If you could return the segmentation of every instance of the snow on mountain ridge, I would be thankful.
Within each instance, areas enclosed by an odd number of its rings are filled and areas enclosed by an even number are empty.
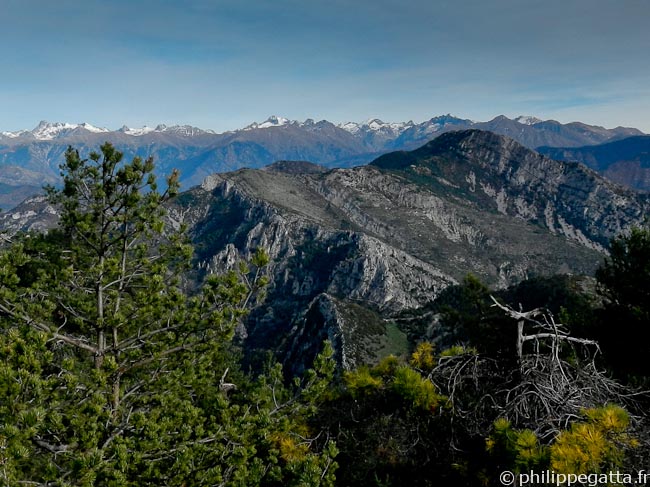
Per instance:
[[[22,137],[32,137],[38,140],[51,140],[69,135],[74,131],[80,129],[93,133],[105,133],[111,131],[108,129],[94,126],[88,123],[75,124],[64,122],[53,122],[41,121],[33,130],[3,131],[0,134],[5,137],[14,139]]]
[[[125,125],[118,129],[118,131],[128,135],[135,136],[141,136],[152,132],[156,129],[145,125],[140,128],[131,128]]]
[[[51,140],[53,139],[69,133],[80,126],[77,124],[72,124],[65,122],[56,122],[52,123],[45,121],[41,121],[36,128],[34,128],[31,132],[34,137],[39,140]]]
[[[275,127],[279,127],[291,124],[299,124],[299,122],[275,115],[271,115],[263,122],[254,122],[240,130],[248,131],[247,130],[263,129]]]
[[[356,122],[348,122],[335,124],[336,127],[345,130],[353,135],[357,134],[361,131],[370,132],[388,132],[394,135],[398,135],[407,129],[415,125],[412,121],[404,122],[393,122],[387,123],[377,118],[373,118],[360,123]],[[247,131],[261,129],[280,127],[291,125],[301,127],[311,127],[318,124],[314,120],[310,118],[302,122],[285,118],[277,115],[272,115],[263,122],[254,122],[240,130]]]
[[[521,115],[514,119],[514,121],[524,125],[533,125],[541,122],[544,121],[536,117],[532,116]]]
[[[514,122],[532,127],[543,121],[533,116],[522,116],[512,119],[502,115],[489,122],[483,123],[459,118],[448,114],[435,117],[422,122],[385,122],[378,118],[373,118],[360,122],[350,122],[333,123],[323,120],[316,122],[310,118],[302,122],[271,114],[264,122],[254,122],[243,128],[224,133],[232,133],[262,129],[273,129],[293,127],[303,129],[311,132],[333,127],[343,130],[357,138],[372,140],[386,140],[399,137],[406,132],[407,138],[425,138],[452,129],[473,127],[477,125],[481,127],[499,122]],[[87,123],[74,124],[65,122],[50,123],[42,120],[34,130],[0,131],[0,139],[5,141],[12,140],[11,145],[23,140],[50,140],[76,136],[88,133],[110,133],[114,131]],[[180,125],[168,126],[160,124],[154,127],[145,125],[140,128],[132,128],[125,125],[115,131],[129,136],[138,137],[153,133],[167,134],[178,137],[188,138],[205,135],[218,135],[215,131],[202,129],[189,125]]]
[[[214,131],[209,129],[205,130],[189,125],[175,125],[170,127],[165,127],[164,132],[174,133],[180,135],[189,137],[194,136],[205,134],[210,134],[214,135],[217,133]]]
[[[125,125],[121,128],[118,131],[128,135],[138,137],[152,133],[171,133],[183,136],[190,137],[205,134],[216,134],[216,132],[212,130],[205,130],[189,125],[180,125],[168,126],[164,124],[159,124],[154,128],[146,125],[140,128],[131,128]]]
[[[101,127],[97,127],[85,122],[78,125],[78,127],[79,127],[94,133],[103,133],[110,132],[110,130],[106,128]]]
[[[65,122],[49,122],[42,120],[34,129],[30,130],[6,131],[0,132],[0,136],[12,139],[16,139],[22,137],[33,138],[37,140],[52,140],[78,134],[80,129],[92,133],[109,133],[114,131],[103,127],[98,127],[86,122],[76,124]],[[159,124],[154,128],[146,125],[140,128],[131,128],[125,125],[115,131],[134,136],[142,136],[153,132],[168,133],[176,134],[181,136],[190,137],[205,134],[217,134],[212,130],[205,130],[189,125],[181,125],[167,126],[164,124]]]
[[[358,123],[354,122],[344,122],[346,123],[341,123],[337,124],[337,127],[347,131],[348,132],[352,134],[357,134],[361,129]]]
[[[414,126],[413,121],[403,122],[384,122],[379,119],[375,118],[373,119],[369,119],[362,123],[350,122],[340,123],[336,125],[337,127],[347,131],[352,134],[356,134],[361,131],[372,132],[391,132],[397,135],[401,134],[405,130]]]
[[[17,138],[32,133],[28,130],[20,130],[14,132],[6,131],[0,132],[0,135],[4,136],[8,138]]]

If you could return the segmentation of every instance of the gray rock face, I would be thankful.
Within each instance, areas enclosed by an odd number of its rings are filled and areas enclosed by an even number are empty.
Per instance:
[[[50,205],[46,200],[46,196],[35,196],[24,201],[19,207],[7,212],[0,212],[0,231],[10,236],[20,231],[35,232],[45,231],[53,227],[57,224],[59,218],[58,209]]]
[[[552,233],[564,236],[583,245],[603,252],[609,240],[635,224],[642,222],[649,209],[650,197],[631,191],[608,181],[581,164],[554,161],[525,148],[513,140],[486,132],[471,130],[446,134],[413,152],[384,155],[372,163],[377,167],[396,170],[410,178],[421,176],[434,182],[444,182],[451,192],[505,215],[543,226]]]
[[[227,242],[239,240],[243,245],[238,247],[239,256],[246,258],[256,248],[261,246],[268,250],[273,261],[272,272],[276,277],[276,284],[295,296],[312,298],[319,293],[324,292],[349,299],[371,303],[379,310],[399,310],[420,305],[455,280],[434,266],[390,245],[370,232],[366,233],[355,219],[374,230],[378,226],[355,214],[346,223],[344,214],[326,201],[309,198],[310,186],[303,186],[303,195],[281,185],[299,182],[285,177],[267,178],[264,171],[241,171],[230,175],[216,175],[206,180],[199,192],[208,191],[215,200],[228,201],[227,208],[242,208],[240,221],[233,227],[225,229],[223,248],[202,264],[207,270],[218,270],[232,263],[233,245]],[[210,231],[199,221],[193,223],[195,241],[201,242]],[[266,201],[255,197],[250,193],[261,188],[252,187],[252,183],[267,183]],[[254,181],[261,174],[263,179]],[[357,230],[350,230],[356,224]]]
[[[248,347],[276,349],[294,366],[299,368],[315,353],[322,340],[329,337],[335,344],[340,362],[349,366],[374,359],[384,349],[369,346],[387,336],[387,328],[396,312],[421,306],[435,298],[442,289],[472,273],[495,286],[505,286],[530,276],[560,273],[591,274],[601,261],[609,239],[643,221],[650,208],[647,197],[612,184],[581,165],[555,162],[527,149],[511,139],[479,131],[449,133],[413,152],[384,155],[369,166],[323,172],[309,167],[285,167],[278,170],[244,170],[207,177],[202,186],[186,194],[205,205],[191,224],[198,247],[207,240],[214,246],[201,254],[203,268],[213,272],[232,264],[237,258],[246,258],[258,245],[268,249],[273,259],[271,272],[275,276],[266,305],[252,314],[246,332]],[[359,309],[374,328],[365,335],[358,330]]]
[[[314,298],[309,304],[303,318],[296,323],[292,330],[292,340],[287,348],[286,363],[299,365],[293,369],[299,371],[303,364],[309,364],[315,354],[319,352],[320,345],[325,338],[332,343],[338,363],[345,369],[352,369],[364,364],[376,362],[377,358],[385,356],[391,353],[398,354],[403,353],[408,347],[407,336],[393,324],[388,323],[378,314],[354,302],[338,299],[327,293],[323,293]]]

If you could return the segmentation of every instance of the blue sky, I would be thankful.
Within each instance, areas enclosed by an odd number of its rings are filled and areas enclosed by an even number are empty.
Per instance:
[[[114,129],[122,125],[188,124],[220,131],[234,129],[275,114],[294,119],[326,119],[337,122],[378,117],[386,121],[422,120],[445,113],[486,121],[501,113],[512,117],[525,114],[567,122],[577,120],[609,127],[624,125],[650,132],[650,28],[650,3],[646,0],[428,0],[424,1],[394,0],[185,0],[60,0],[56,1],[0,0],[0,130],[32,129],[40,120],[86,122]]]

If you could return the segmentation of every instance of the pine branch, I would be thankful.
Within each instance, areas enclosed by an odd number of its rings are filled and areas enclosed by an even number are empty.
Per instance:
[[[162,328],[156,329],[141,335],[139,334],[136,336],[123,340],[120,344],[119,350],[126,350],[134,345],[140,341],[143,346],[145,343],[145,341],[157,335],[168,332],[177,330],[186,325],[182,323],[176,325],[166,326]]]
[[[38,331],[40,331],[50,335],[50,341],[62,341],[76,347],[90,352],[95,355],[99,354],[99,349],[87,343],[85,340],[67,335],[62,334],[57,331],[52,330],[49,326],[33,319],[27,315],[23,315],[12,310],[0,302],[0,311],[11,317],[21,321]]]
[[[77,447],[77,444],[67,445],[54,445],[43,440],[35,438],[34,443],[48,451],[56,455],[56,454],[65,453],[70,451]]]
[[[135,369],[148,365],[171,355],[184,351],[190,350],[195,347],[199,344],[197,341],[196,343],[186,344],[171,348],[163,351],[157,354],[147,358],[130,364],[131,365],[121,364],[118,370],[120,374],[123,375]]]

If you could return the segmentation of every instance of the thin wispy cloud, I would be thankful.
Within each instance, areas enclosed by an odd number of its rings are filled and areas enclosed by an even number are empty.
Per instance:
[[[650,80],[650,64],[643,61],[650,47],[650,34],[646,26],[650,5],[646,0],[494,1],[328,1],[193,1],[189,2],[71,0],[59,2],[5,2],[0,8],[3,75],[0,79],[0,102],[5,108],[0,118],[1,129],[29,128],[42,118],[90,122],[114,128],[122,124],[190,123],[220,130],[230,129],[276,112],[294,118],[325,118],[341,121],[379,116],[389,120],[422,119],[447,111],[465,117],[485,120],[499,114],[530,113],[545,118],[560,117],[607,125],[633,125],[650,132],[650,121],[641,109],[630,109],[636,96],[638,107],[648,107],[647,93],[636,88]],[[581,114],[597,114],[598,119],[586,119]]]

